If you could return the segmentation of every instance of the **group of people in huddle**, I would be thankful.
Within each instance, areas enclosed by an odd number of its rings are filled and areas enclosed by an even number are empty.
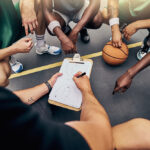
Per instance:
[[[112,127],[107,113],[103,107],[93,94],[89,79],[86,75],[79,78],[77,77],[82,74],[82,72],[78,72],[74,75],[73,80],[81,92],[83,99],[80,120],[63,123],[59,123],[52,120],[46,121],[36,112],[29,106],[37,101],[46,94],[50,93],[57,79],[64,74],[57,73],[51,77],[48,81],[34,87],[28,89],[16,91],[10,91],[5,88],[9,83],[9,77],[11,73],[11,69],[15,73],[21,72],[23,70],[23,66],[21,62],[17,61],[13,55],[19,53],[29,53],[33,46],[35,46],[36,52],[39,56],[45,53],[52,55],[58,55],[63,52],[66,54],[75,53],[77,52],[76,44],[80,33],[81,42],[88,43],[90,40],[90,36],[88,33],[88,29],[97,29],[101,28],[102,24],[107,24],[110,26],[112,33],[112,42],[114,47],[121,47],[123,38],[129,41],[134,33],[141,29],[148,29],[148,34],[143,41],[143,44],[137,53],[138,63],[129,69],[117,79],[113,93],[120,92],[125,92],[130,86],[134,77],[150,64],[150,14],[150,0],[108,0],[107,7],[101,7],[103,0],[21,0],[15,4],[14,4],[12,0],[0,0],[0,86],[0,115],[1,121],[0,125],[1,147],[3,149],[18,149],[45,150],[49,149],[58,150],[78,150],[76,149],[86,150],[90,149],[97,150],[139,150],[150,149],[150,121],[142,118],[136,118],[124,123]],[[46,29],[51,36],[56,36],[60,42],[61,48],[47,44],[45,40],[45,35]],[[31,33],[35,33],[36,41],[34,44],[31,38],[27,37]],[[75,25],[72,29],[69,25],[70,22],[74,22]]]

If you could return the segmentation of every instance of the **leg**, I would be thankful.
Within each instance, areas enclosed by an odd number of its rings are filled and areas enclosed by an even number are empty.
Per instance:
[[[90,21],[86,26],[87,28],[92,29],[99,29],[101,27],[102,23],[102,16],[100,10],[93,19],[93,20]]]
[[[46,44],[44,36],[45,36],[46,26],[46,21],[42,11],[42,7],[41,0],[37,0],[36,2],[35,0],[35,9],[37,16],[38,23],[38,27],[35,32],[36,34],[36,45],[35,43],[36,49],[36,53],[40,55],[44,54],[45,53],[51,54],[54,55],[58,55],[62,52],[61,51],[59,47],[52,46],[48,46],[50,45]]]
[[[0,86],[4,87],[8,85],[9,84],[9,80],[8,79],[11,73],[11,71],[9,63],[9,59],[4,59],[6,60],[0,61]]]
[[[125,123],[123,123],[119,125],[117,125],[112,128],[113,130],[113,134],[114,144],[117,149],[117,150],[121,150],[123,149],[127,150],[136,149],[141,150],[146,149],[150,149],[150,121],[145,119],[140,119],[134,119]]]

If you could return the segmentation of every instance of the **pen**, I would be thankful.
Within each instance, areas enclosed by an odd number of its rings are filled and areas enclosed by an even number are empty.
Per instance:
[[[84,73],[83,73],[76,77],[78,78],[82,77],[87,74],[86,73],[85,71]]]

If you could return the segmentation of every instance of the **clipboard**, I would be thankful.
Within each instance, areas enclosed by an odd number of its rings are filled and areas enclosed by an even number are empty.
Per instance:
[[[63,76],[58,78],[50,94],[49,95],[48,103],[54,105],[65,108],[71,110],[76,111],[80,111],[81,109],[82,99],[82,95],[80,91],[76,86],[73,80],[72,79],[73,75],[79,71],[84,72],[86,72],[86,73],[90,79],[93,63],[94,62],[90,59],[82,59],[80,56],[80,54],[75,54],[73,58],[65,58],[60,69],[60,72],[63,73]],[[68,100],[67,98],[68,96]],[[79,67],[79,70],[78,69]]]

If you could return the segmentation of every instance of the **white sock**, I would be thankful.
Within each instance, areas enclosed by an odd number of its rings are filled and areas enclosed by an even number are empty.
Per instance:
[[[45,42],[44,39],[44,35],[36,35],[37,45],[39,47],[40,47],[44,46]]]

